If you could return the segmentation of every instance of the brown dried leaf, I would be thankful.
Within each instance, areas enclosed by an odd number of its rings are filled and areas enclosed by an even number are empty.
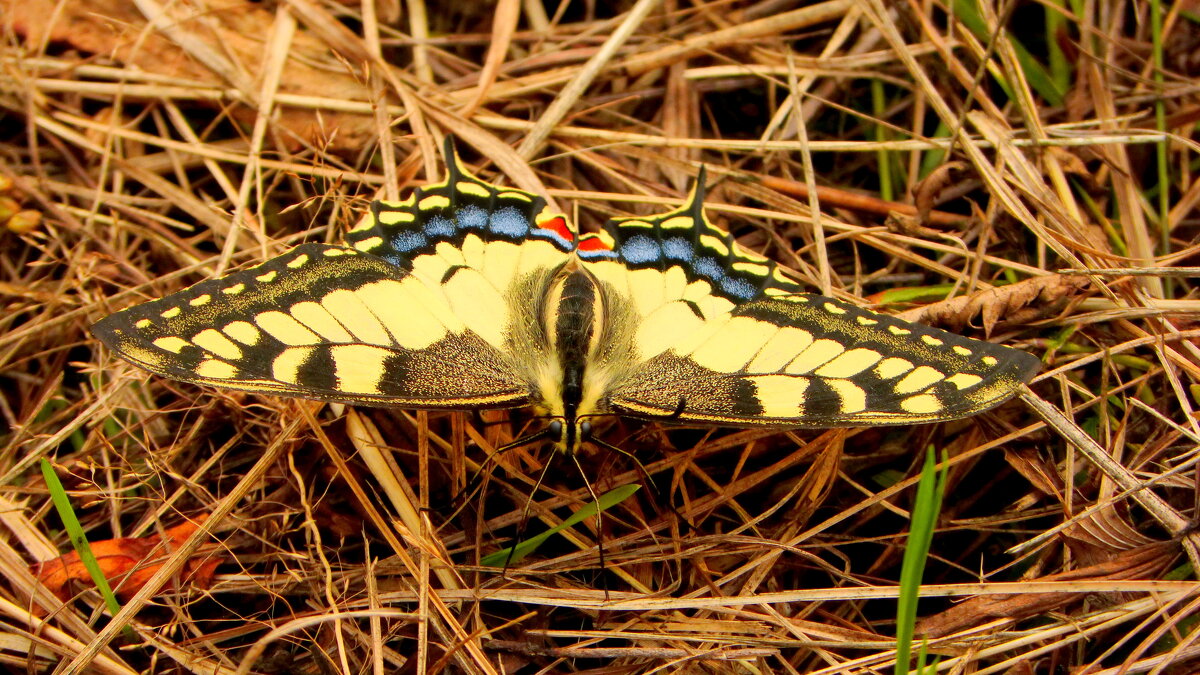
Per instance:
[[[91,542],[90,547],[102,571],[119,597],[126,598],[133,596],[161,567],[170,551],[187,539],[208,517],[203,515],[166,530],[165,536],[154,535],[138,538],[120,538]],[[31,571],[51,593],[63,601],[68,601],[72,593],[70,587],[73,581],[91,585],[91,577],[77,552],[73,551],[57,558],[32,565]],[[216,569],[222,560],[208,553],[188,561],[181,572],[183,582],[205,589],[210,585]]]
[[[1054,465],[1045,461],[1034,448],[1011,448],[1005,447],[1004,451],[1006,462],[1034,486],[1033,487],[1044,494],[1058,498],[1062,495],[1065,486]]]
[[[1090,513],[1083,517],[1075,517],[1064,531],[1077,559],[1085,562],[1109,555],[1112,551],[1133,549],[1154,541],[1140,530],[1130,521],[1127,504],[1117,501]]]
[[[888,213],[884,223],[889,231],[905,236],[921,239],[934,239],[944,236],[941,231],[923,225],[925,221],[922,217],[895,211]]]
[[[980,596],[969,599],[943,612],[918,621],[915,634],[931,637],[939,637],[977,626],[998,618],[1018,620],[1053,611],[1084,597],[1081,593],[1062,592],[1058,593],[1020,593]],[[1105,562],[1071,571],[1046,576],[1025,581],[1095,581],[1146,578],[1157,578],[1172,560],[1175,543],[1162,542],[1119,553]]]
[[[976,318],[980,315],[985,333],[989,335],[999,322],[1018,325],[1056,313],[1068,299],[1091,283],[1084,277],[1061,275],[1043,275],[999,288],[985,289],[968,296],[957,297],[900,313],[896,316],[904,320],[945,327],[959,332]]]
[[[1090,513],[1073,517],[1063,533],[1066,541],[1071,547],[1076,561],[1086,564],[1108,560],[1115,551],[1130,550],[1150,544],[1156,541],[1141,532],[1130,520],[1127,503],[1118,500]],[[1004,448],[1006,462],[1039,491],[1057,500],[1065,500],[1066,486],[1055,465],[1033,448]]]
[[[188,17],[169,16],[170,32],[153,29],[134,3],[115,0],[0,0],[0,12],[33,51],[49,41],[64,42],[83,52],[102,55],[153,74],[197,82],[204,86],[224,87],[257,81],[264,63],[262,37],[269,34],[276,19],[266,5],[242,0],[197,0],[187,4]],[[340,100],[371,101],[363,86],[349,75],[324,43],[309,33],[296,32],[278,89],[282,93]],[[375,135],[373,116],[331,111],[281,107],[278,123],[303,140],[335,149],[357,149]],[[197,49],[228,56],[233,70],[219,73],[193,56]],[[217,102],[242,122],[252,122],[257,112],[253,105],[233,105]],[[231,78],[231,74],[243,69],[245,77]],[[252,97],[257,91],[242,91]],[[188,50],[180,45],[186,38]]]
[[[1086,180],[1090,182],[1094,175],[1088,168],[1082,157],[1078,154],[1064,148],[1054,147],[1047,149],[1047,154],[1053,158],[1065,172],[1073,176]]]
[[[958,180],[966,164],[960,161],[952,161],[943,164],[934,169],[928,176],[917,184],[913,191],[914,202],[921,223],[927,223],[941,193],[949,186]]]

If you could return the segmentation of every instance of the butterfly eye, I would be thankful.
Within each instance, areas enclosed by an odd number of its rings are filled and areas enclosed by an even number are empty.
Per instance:
[[[554,420],[548,425],[548,429],[551,435],[555,437],[561,438],[563,430],[563,422],[560,420]]]
[[[592,424],[588,421],[584,421],[579,424],[580,431],[580,435],[582,439],[586,439],[590,438],[592,430]]]

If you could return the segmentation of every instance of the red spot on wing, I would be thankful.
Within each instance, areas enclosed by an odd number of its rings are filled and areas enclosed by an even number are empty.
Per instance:
[[[574,234],[568,226],[566,220],[563,216],[556,216],[540,224],[541,228],[547,229],[556,233],[567,241],[574,241]]]
[[[612,250],[603,240],[596,236],[592,235],[589,235],[581,238],[578,247],[580,251],[587,251]]]

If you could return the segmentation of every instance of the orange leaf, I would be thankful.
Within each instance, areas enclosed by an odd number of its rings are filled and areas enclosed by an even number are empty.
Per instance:
[[[159,570],[175,548],[189,537],[208,516],[203,514],[192,521],[186,521],[165,531],[164,536],[154,535],[138,538],[119,538],[92,542],[90,546],[101,570],[121,599],[131,597]],[[72,551],[57,558],[32,565],[31,569],[45,587],[63,602],[68,601],[72,593],[69,586],[73,581],[91,585],[91,577],[76,551]],[[180,575],[184,583],[205,589],[210,585],[216,568],[222,561],[207,552],[195,556],[185,564]]]

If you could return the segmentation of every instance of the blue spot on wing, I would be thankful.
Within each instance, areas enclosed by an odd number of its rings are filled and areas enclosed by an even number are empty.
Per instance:
[[[693,264],[693,268],[696,273],[707,278],[715,280],[721,279],[725,276],[725,272],[720,263],[712,258],[704,257],[696,260]]]
[[[620,246],[620,254],[626,261],[632,264],[639,264],[660,260],[662,252],[656,242],[648,236],[639,234],[629,238]]]
[[[694,255],[694,248],[689,240],[679,237],[672,237],[664,241],[662,246],[664,255],[667,259],[684,261],[691,260]]]
[[[431,218],[425,223],[424,230],[425,234],[430,237],[441,238],[447,238],[452,236],[456,230],[454,222],[443,216],[436,216]]]
[[[730,295],[746,300],[750,300],[757,296],[759,289],[754,285],[744,280],[731,277],[725,277],[718,282],[722,290]]]
[[[530,236],[536,238],[548,240],[562,250],[568,252],[575,249],[575,245],[574,241],[566,238],[556,231],[546,228],[535,228],[530,231]],[[580,253],[584,257],[589,257],[581,252]]]
[[[514,238],[524,237],[529,231],[529,223],[525,216],[516,208],[509,206],[492,213],[490,219],[490,230],[494,232]]]
[[[579,257],[586,260],[610,260],[619,258],[616,252],[608,249],[594,249],[590,250],[578,249],[576,251]]]
[[[425,246],[427,239],[421,233],[413,231],[402,230],[394,235],[391,239],[391,244],[394,249],[400,252],[406,252],[415,250]]]
[[[456,219],[459,227],[466,229],[481,230],[487,227],[488,221],[488,214],[485,209],[476,205],[468,205],[458,210],[456,214]]]

